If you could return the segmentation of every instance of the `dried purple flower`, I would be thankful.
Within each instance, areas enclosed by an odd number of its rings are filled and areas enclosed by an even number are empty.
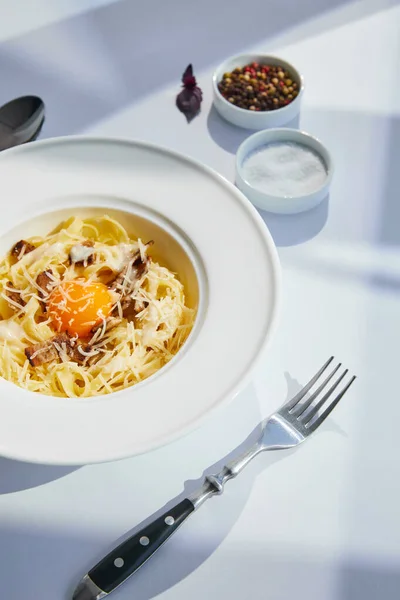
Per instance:
[[[186,117],[188,123],[199,113],[202,99],[202,91],[197,85],[195,77],[194,78],[192,66],[190,63],[182,76],[183,90],[177,95],[176,102],[176,106]]]

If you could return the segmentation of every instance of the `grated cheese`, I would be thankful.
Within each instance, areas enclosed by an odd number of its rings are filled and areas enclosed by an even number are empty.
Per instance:
[[[24,311],[25,309],[25,307],[21,305],[7,296],[7,295],[2,292],[0,295],[4,299],[12,306],[14,306],[17,310]]]

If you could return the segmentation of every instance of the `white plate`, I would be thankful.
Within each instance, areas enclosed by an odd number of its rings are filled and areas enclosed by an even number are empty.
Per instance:
[[[155,246],[170,266],[180,263],[184,272],[180,275],[191,284],[193,302],[199,290],[200,298],[197,321],[189,340],[174,360],[157,374],[144,382],[121,392],[90,399],[62,399],[28,392],[5,380],[0,380],[0,454],[16,459],[53,464],[81,464],[113,460],[144,452],[176,439],[199,425],[211,411],[234,397],[244,385],[252,367],[269,340],[275,326],[280,286],[280,270],[276,249],[269,233],[257,212],[238,190],[211,169],[170,151],[144,143],[92,138],[60,138],[26,145],[3,153],[0,157],[0,180],[2,184],[2,217],[0,221],[0,250],[3,255],[19,237],[42,233],[66,216],[80,212],[96,212],[124,211],[126,224],[138,222],[137,231],[160,231]],[[199,285],[192,286],[195,272]]]

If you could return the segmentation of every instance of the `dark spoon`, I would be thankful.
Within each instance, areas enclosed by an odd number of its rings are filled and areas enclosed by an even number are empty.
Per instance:
[[[34,96],[23,96],[11,101],[0,108],[0,151],[36,139],[43,125],[45,114],[45,106],[41,98]]]

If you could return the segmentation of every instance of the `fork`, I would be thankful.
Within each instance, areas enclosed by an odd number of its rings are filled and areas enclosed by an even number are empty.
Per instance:
[[[123,542],[103,559],[82,578],[73,595],[73,600],[99,600],[104,598],[128,578],[156,552],[183,523],[186,519],[208,499],[214,495],[222,494],[226,482],[237,476],[254,457],[264,451],[288,449],[300,445],[321,425],[336,406],[352,384],[356,377],[352,376],[334,397],[332,395],[348,374],[347,369],[339,376],[340,363],[333,369],[328,369],[335,357],[331,357],[306,385],[290,400],[266,420],[258,441],[244,453],[224,466],[220,472],[214,475],[206,475],[202,487]],[[321,381],[320,385],[308,396],[314,386]],[[322,379],[324,372],[327,376]]]

